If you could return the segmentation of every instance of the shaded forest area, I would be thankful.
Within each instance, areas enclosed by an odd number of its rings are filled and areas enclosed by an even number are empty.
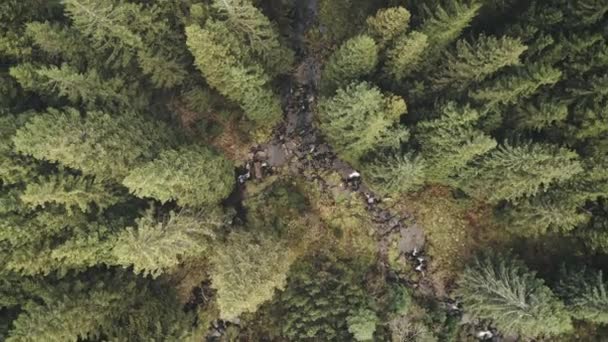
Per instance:
[[[603,277],[608,249],[608,6],[607,0],[4,0],[0,2],[0,341],[602,341],[608,338],[608,281]]]

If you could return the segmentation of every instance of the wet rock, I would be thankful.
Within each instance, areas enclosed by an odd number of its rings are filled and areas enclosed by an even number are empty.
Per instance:
[[[258,162],[255,162],[254,165],[254,175],[256,179],[261,179],[263,178],[262,163]]]
[[[425,244],[425,237],[423,229],[419,225],[415,224],[407,228],[401,230],[401,238],[399,242],[399,252],[409,254],[415,250],[419,251],[422,250]]]

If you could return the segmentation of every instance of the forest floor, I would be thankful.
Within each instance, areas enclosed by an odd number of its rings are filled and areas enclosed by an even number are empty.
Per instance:
[[[377,245],[378,263],[378,270],[383,273],[387,273],[395,262],[409,264],[405,267],[410,274],[416,274],[414,286],[421,287],[426,294],[441,297],[445,295],[446,280],[453,278],[444,274],[454,275],[443,269],[451,268],[451,262],[446,262],[446,267],[436,268],[428,255],[424,255],[426,227],[417,222],[410,208],[421,213],[423,206],[405,205],[404,201],[390,201],[379,196],[372,191],[354,168],[340,159],[324,141],[314,122],[315,118],[314,110],[318,96],[317,87],[320,76],[320,58],[308,45],[306,34],[316,24],[317,8],[316,0],[299,1],[296,15],[295,46],[300,62],[292,75],[286,82],[283,96],[285,119],[277,128],[268,142],[254,145],[251,149],[240,173],[239,182],[259,181],[272,174],[288,175],[293,178],[303,180],[325,194],[348,193],[349,198],[355,197],[360,201],[371,223],[374,239]],[[445,261],[454,259],[443,252],[457,255],[463,253],[458,247],[466,246],[465,242],[457,242],[453,231],[447,231],[444,235],[433,233],[432,238],[441,244],[431,250]],[[446,217],[443,212],[437,217],[461,223],[448,213]],[[339,208],[335,206],[328,210],[338,212]],[[241,184],[240,188],[245,189],[245,184]]]

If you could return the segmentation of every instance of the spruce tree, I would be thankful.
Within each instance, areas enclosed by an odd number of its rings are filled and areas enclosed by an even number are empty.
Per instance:
[[[194,57],[196,66],[201,72],[210,86],[229,99],[239,104],[249,119],[259,126],[272,127],[281,118],[282,114],[279,98],[272,92],[269,85],[270,79],[261,66],[254,64],[245,65],[242,61],[246,52],[241,44],[224,23],[212,20],[208,20],[203,28],[196,25],[191,25],[186,28],[188,46]]]
[[[426,177],[431,181],[442,183],[449,182],[449,177],[458,174],[473,160],[496,147],[496,141],[475,127],[476,122],[480,119],[480,113],[469,106],[460,107],[451,101],[439,109],[441,115],[438,119],[420,122],[417,127],[416,139],[420,145],[422,155],[427,164]]]
[[[518,334],[527,337],[548,337],[561,334],[572,329],[570,317],[564,305],[541,280],[518,259],[511,255],[486,255],[475,260],[465,270],[458,282],[457,295],[461,298],[465,311],[475,318],[492,320],[500,332],[504,334]]]
[[[550,185],[565,182],[583,171],[578,155],[574,151],[546,144],[526,143],[517,145],[505,144],[486,156],[466,171],[461,177],[464,190],[475,197],[488,200],[495,203],[501,200],[509,200],[514,201],[524,197],[533,196],[547,189]]]
[[[435,6],[431,8],[425,5],[423,8],[425,18],[419,31],[428,37],[428,49],[426,49],[424,56],[424,65],[428,67],[440,58],[441,54],[446,46],[458,38],[464,29],[469,26],[471,21],[476,17],[479,11],[482,6],[482,2],[477,0],[449,0],[434,2]]]
[[[26,188],[20,196],[20,200],[27,205],[34,207],[40,206],[44,207],[49,204],[64,206],[68,214],[72,213],[74,209],[84,212],[91,212],[94,207],[103,210],[118,202],[121,198],[114,195],[112,189],[103,183],[97,182],[91,178],[61,173],[40,179],[36,182],[32,182],[28,183]]]
[[[294,55],[292,51],[284,46],[280,40],[279,34],[268,18],[257,8],[253,4],[251,0],[214,0],[212,6],[220,13],[220,18],[224,19],[230,30],[238,36],[240,41],[248,47],[263,63],[267,72],[272,76],[286,73],[290,70],[294,60]]]
[[[115,3],[109,2],[102,3],[92,0],[65,0],[66,12],[72,20],[75,28],[91,41],[93,47],[99,50],[110,50],[106,64],[115,67],[126,67],[135,60],[144,74],[148,75],[156,87],[163,88],[170,88],[179,84],[186,78],[186,72],[183,67],[166,49],[166,45],[169,41],[159,44],[155,41],[149,39],[148,32],[154,32],[153,39],[162,41],[162,37],[170,30],[166,23],[156,17],[157,10],[155,6],[147,8],[140,4],[124,2]]]
[[[520,67],[502,75],[498,78],[483,83],[476,89],[470,91],[469,96],[473,99],[491,108],[499,105],[514,104],[521,100],[529,97],[535,94],[541,86],[545,86],[552,85],[558,82],[562,76],[562,72],[558,69],[545,65],[539,65],[532,64]]]
[[[513,119],[515,122],[515,126],[520,130],[527,130],[540,131],[544,129],[550,128],[566,120],[568,116],[569,112],[567,104],[555,98],[551,98],[546,96],[541,96],[519,103],[513,110]]]
[[[564,267],[561,272],[559,282],[557,286],[557,293],[565,302],[567,307],[571,312],[574,319],[586,321],[598,324],[604,324],[608,323],[608,283],[604,280],[602,271],[590,270],[583,267],[582,269],[568,269]]]
[[[202,206],[208,204],[216,204],[228,196],[234,187],[233,165],[226,159],[216,154],[206,147],[198,146],[189,146],[174,150],[166,150],[161,152],[158,158],[133,169],[123,181],[124,185],[130,189],[132,193],[140,197],[151,197],[163,203],[174,200],[181,206]]]
[[[542,193],[538,194],[530,198],[525,199],[501,209],[500,217],[505,223],[509,230],[518,235],[536,237],[551,232],[557,232],[564,233],[572,230],[581,225],[585,224],[589,219],[589,214],[583,210],[583,203],[578,201],[567,191],[558,188],[554,188]]]
[[[378,159],[364,165],[364,173],[372,188],[376,191],[383,194],[396,196],[417,190],[426,182],[426,161],[419,156],[414,157],[411,155],[404,155],[402,156],[391,156]]]
[[[455,51],[445,52],[439,71],[432,77],[433,88],[438,89],[442,89],[449,86],[451,90],[465,90],[471,83],[482,81],[487,77],[492,75],[502,68],[519,63],[519,57],[526,50],[526,46],[522,44],[521,40],[505,36],[498,38],[481,34],[472,43],[464,39],[459,40],[456,44]]]
[[[211,271],[212,285],[217,291],[217,301],[222,319],[233,319],[246,312],[255,312],[260,305],[272,298],[276,289],[280,290],[285,287],[288,270],[293,261],[293,256],[287,248],[279,241],[267,236],[245,232],[233,232],[224,244],[219,245],[211,259],[213,265]]]
[[[336,151],[346,160],[355,163],[366,153],[382,146],[398,146],[398,142],[407,133],[403,131],[391,132],[391,128],[395,125],[400,115],[406,112],[405,102],[400,97],[384,95],[379,89],[366,82],[350,85],[344,89],[339,89],[333,98],[323,99],[319,102],[320,121],[320,128]]]
[[[330,96],[337,88],[356,80],[372,72],[378,61],[378,47],[372,38],[366,35],[359,35],[348,40],[340,46],[340,48],[332,54],[324,68],[321,78],[323,91]]]
[[[387,57],[385,72],[389,74],[394,80],[400,81],[406,77],[412,72],[418,69],[419,64],[423,61],[423,57],[426,50],[429,45],[428,36],[423,33],[414,31],[395,39],[393,45],[389,47],[386,53]]]
[[[377,42],[380,47],[384,47],[389,42],[405,33],[408,29],[411,16],[410,12],[406,9],[402,7],[391,7],[381,9],[373,16],[367,18],[366,22],[368,34]]]
[[[73,106],[82,104],[86,107],[92,109],[106,108],[110,110],[125,110],[141,104],[142,100],[138,100],[135,91],[126,87],[123,81],[118,78],[114,78],[107,80],[102,79],[96,70],[88,70],[84,74],[64,63],[61,67],[36,67],[26,64],[11,68],[11,75],[16,78],[24,89],[37,92],[38,94],[67,99]]]
[[[140,116],[128,113],[113,117],[108,114],[96,111],[88,112],[84,118],[76,109],[68,108],[63,110],[49,109],[47,113],[36,115],[17,131],[13,140],[17,152],[42,160],[57,162],[69,167],[80,170],[87,174],[94,175],[102,179],[120,179],[126,176],[131,169],[139,163],[150,159],[156,154],[161,146],[167,144],[172,137],[168,128],[160,123],[147,120]]]
[[[134,272],[157,277],[176,266],[183,260],[190,257],[204,256],[215,234],[215,229],[220,228],[225,224],[223,215],[219,209],[209,209],[193,211],[184,209],[178,212],[171,212],[165,217],[157,217],[152,208],[136,221],[136,227],[128,227],[117,235],[111,252],[116,264],[126,267],[132,266]]]

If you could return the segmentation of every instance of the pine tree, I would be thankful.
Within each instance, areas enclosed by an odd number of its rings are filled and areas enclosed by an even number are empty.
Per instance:
[[[225,24],[208,19],[204,28],[194,25],[187,27],[186,32],[188,38],[187,44],[195,59],[195,64],[201,72],[210,86],[229,99],[239,104],[249,119],[259,126],[271,127],[280,120],[282,113],[279,99],[272,91],[269,86],[270,78],[259,65],[244,65],[241,60],[245,54],[238,39],[232,35]]]
[[[582,209],[583,203],[576,201],[571,194],[560,189],[549,189],[548,191],[510,205],[502,209],[501,218],[505,223],[509,230],[516,234],[528,237],[536,237],[551,232],[558,232],[562,233],[570,231],[583,224],[589,220],[589,215]]]
[[[452,102],[440,107],[441,116],[436,120],[419,122],[416,137],[421,147],[422,155],[427,164],[426,176],[429,180],[441,183],[448,182],[450,176],[457,175],[473,160],[496,147],[496,141],[475,127],[476,122],[480,119],[480,113],[469,106],[460,107]]]
[[[321,118],[320,128],[336,151],[346,160],[355,163],[366,153],[380,146],[397,145],[400,138],[399,133],[389,131],[402,114],[406,112],[405,102],[398,96],[388,96],[381,93],[379,89],[364,82],[357,84],[353,84],[343,89],[339,89],[333,98],[320,100],[319,111]]]
[[[77,110],[69,108],[63,110],[49,109],[48,113],[37,115],[30,119],[27,124],[17,131],[13,140],[17,152],[42,160],[57,162],[69,167],[80,170],[87,174],[94,175],[102,179],[121,179],[138,163],[152,158],[162,145],[166,145],[172,137],[168,128],[157,122],[152,122],[136,115],[127,113],[114,117],[104,113],[95,111],[87,113],[83,118]]]
[[[128,66],[131,62],[136,61],[144,73],[148,75],[156,86],[160,88],[169,88],[180,84],[185,78],[187,74],[181,65],[167,51],[163,51],[163,44],[156,44],[148,39],[148,32],[154,32],[154,39],[159,39],[169,31],[169,27],[162,21],[156,18],[157,7],[145,8],[139,4],[122,2],[118,3],[102,3],[92,0],[65,0],[65,8],[74,25],[84,36],[89,38],[94,48],[102,51],[108,49],[110,53],[106,62],[108,65],[124,67]]]
[[[293,261],[293,257],[288,249],[280,242],[268,237],[244,232],[233,232],[226,242],[218,247],[211,259],[213,266],[211,271],[212,285],[217,291],[217,302],[220,309],[220,316],[224,319],[233,319],[246,312],[255,312],[260,305],[272,298],[276,289],[280,290],[285,287],[288,270]]]
[[[594,270],[586,269],[585,267],[576,269],[563,267],[562,268],[556,291],[560,297],[564,300],[574,319],[586,321],[598,324],[604,324],[608,323],[608,284],[603,278],[603,272]]]
[[[519,63],[519,56],[526,50],[526,46],[522,44],[521,40],[505,36],[498,38],[481,34],[471,43],[463,38],[456,43],[455,51],[444,53],[444,58],[438,72],[432,79],[434,89],[438,90],[449,86],[451,90],[455,90],[460,91],[466,89],[471,83],[481,81],[493,74],[502,68]]]
[[[469,96],[473,99],[490,107],[502,104],[514,104],[521,100],[534,95],[541,86],[545,86],[552,85],[558,82],[562,76],[562,72],[559,70],[550,66],[530,64],[516,69],[497,78],[484,83],[475,90],[470,91]]]
[[[484,198],[491,202],[497,202],[501,200],[515,201],[523,197],[533,196],[547,189],[550,185],[565,182],[583,171],[581,164],[576,153],[567,149],[545,144],[532,144],[528,143],[515,146],[505,144],[485,157],[465,172],[462,177],[462,185],[468,193],[478,198]]]
[[[201,256],[205,254],[215,234],[214,230],[223,226],[225,221],[220,209],[209,209],[197,211],[185,210],[178,212],[171,212],[165,217],[156,217],[153,207],[136,221],[136,227],[128,227],[118,235],[111,252],[117,264],[126,267],[132,266],[135,273],[157,277],[176,266],[183,260],[189,257]]]
[[[522,130],[529,130],[540,131],[549,128],[566,120],[568,116],[569,112],[567,104],[555,98],[550,98],[545,96],[541,96],[530,100],[528,100],[518,104],[513,110],[513,117],[517,129]]]
[[[57,280],[51,279],[41,283],[34,284],[34,291],[28,291],[29,297],[21,307],[22,311],[14,322],[7,341],[77,341],[85,339],[135,340],[174,340],[187,341],[194,319],[193,314],[184,312],[175,295],[167,286],[134,276],[127,273],[102,270],[95,272],[89,272],[79,276],[72,276]],[[32,284],[25,289],[30,290]]]
[[[106,185],[87,177],[82,177],[61,173],[27,184],[25,191],[20,196],[20,200],[27,205],[34,207],[40,206],[44,207],[49,204],[61,205],[64,206],[68,214],[72,213],[74,209],[84,212],[91,212],[94,206],[103,210],[118,202],[120,198],[112,194],[112,190]]]
[[[253,5],[251,0],[214,0],[212,6],[219,12],[221,17],[225,19],[228,26],[240,39],[240,41],[244,44],[263,62],[267,72],[272,76],[285,73],[290,70],[294,60],[294,53],[283,45],[280,41],[277,31],[273,26],[268,18],[258,9]]]
[[[139,197],[151,197],[163,203],[174,200],[181,206],[199,206],[218,203],[229,195],[234,186],[233,167],[229,161],[221,156],[215,154],[206,147],[194,146],[182,147],[178,150],[166,150],[161,152],[159,158],[133,169],[123,181],[123,184]]]
[[[477,259],[467,267],[458,282],[457,295],[461,298],[465,311],[475,318],[492,320],[502,334],[518,334],[528,337],[552,336],[567,332],[572,329],[570,318],[566,308],[544,283],[518,259],[511,255],[502,256],[496,255],[488,255]]]
[[[423,57],[426,50],[429,45],[428,36],[423,33],[414,31],[396,39],[391,47],[386,51],[387,58],[385,70],[390,76],[398,81],[400,81],[406,77],[412,72],[418,69],[419,64],[423,61]]]
[[[435,2],[436,6],[432,9],[427,6],[423,7],[425,18],[419,31],[428,37],[428,49],[426,49],[424,56],[424,66],[431,66],[441,55],[446,46],[458,38],[463,31],[477,15],[482,5],[481,1],[475,0],[447,0],[449,1]]]
[[[392,156],[374,161],[367,165],[366,163],[363,171],[372,188],[376,191],[383,194],[396,196],[416,190],[424,184],[426,179],[426,162],[419,156],[414,157],[411,155],[404,155],[402,156]]]
[[[354,337],[355,341],[369,341],[373,340],[374,333],[376,329],[379,319],[376,314],[372,311],[368,309],[362,309],[347,318],[348,325],[348,329]]]
[[[46,96],[65,98],[73,105],[81,104],[91,109],[107,108],[111,110],[125,110],[141,104],[143,100],[137,100],[137,94],[132,90],[127,88],[122,80],[115,78],[103,80],[95,69],[81,73],[64,63],[60,68],[55,66],[38,68],[27,64],[22,64],[11,69],[10,74],[17,79],[23,88]]]
[[[368,34],[377,42],[380,47],[384,47],[389,42],[405,33],[408,29],[411,16],[410,12],[406,9],[402,7],[381,8],[373,17],[368,17],[366,21]]]
[[[348,40],[340,46],[340,48],[331,55],[321,75],[323,92],[330,95],[339,87],[349,83],[371,73],[375,67],[378,61],[378,47],[372,38],[366,35],[359,35]]]

